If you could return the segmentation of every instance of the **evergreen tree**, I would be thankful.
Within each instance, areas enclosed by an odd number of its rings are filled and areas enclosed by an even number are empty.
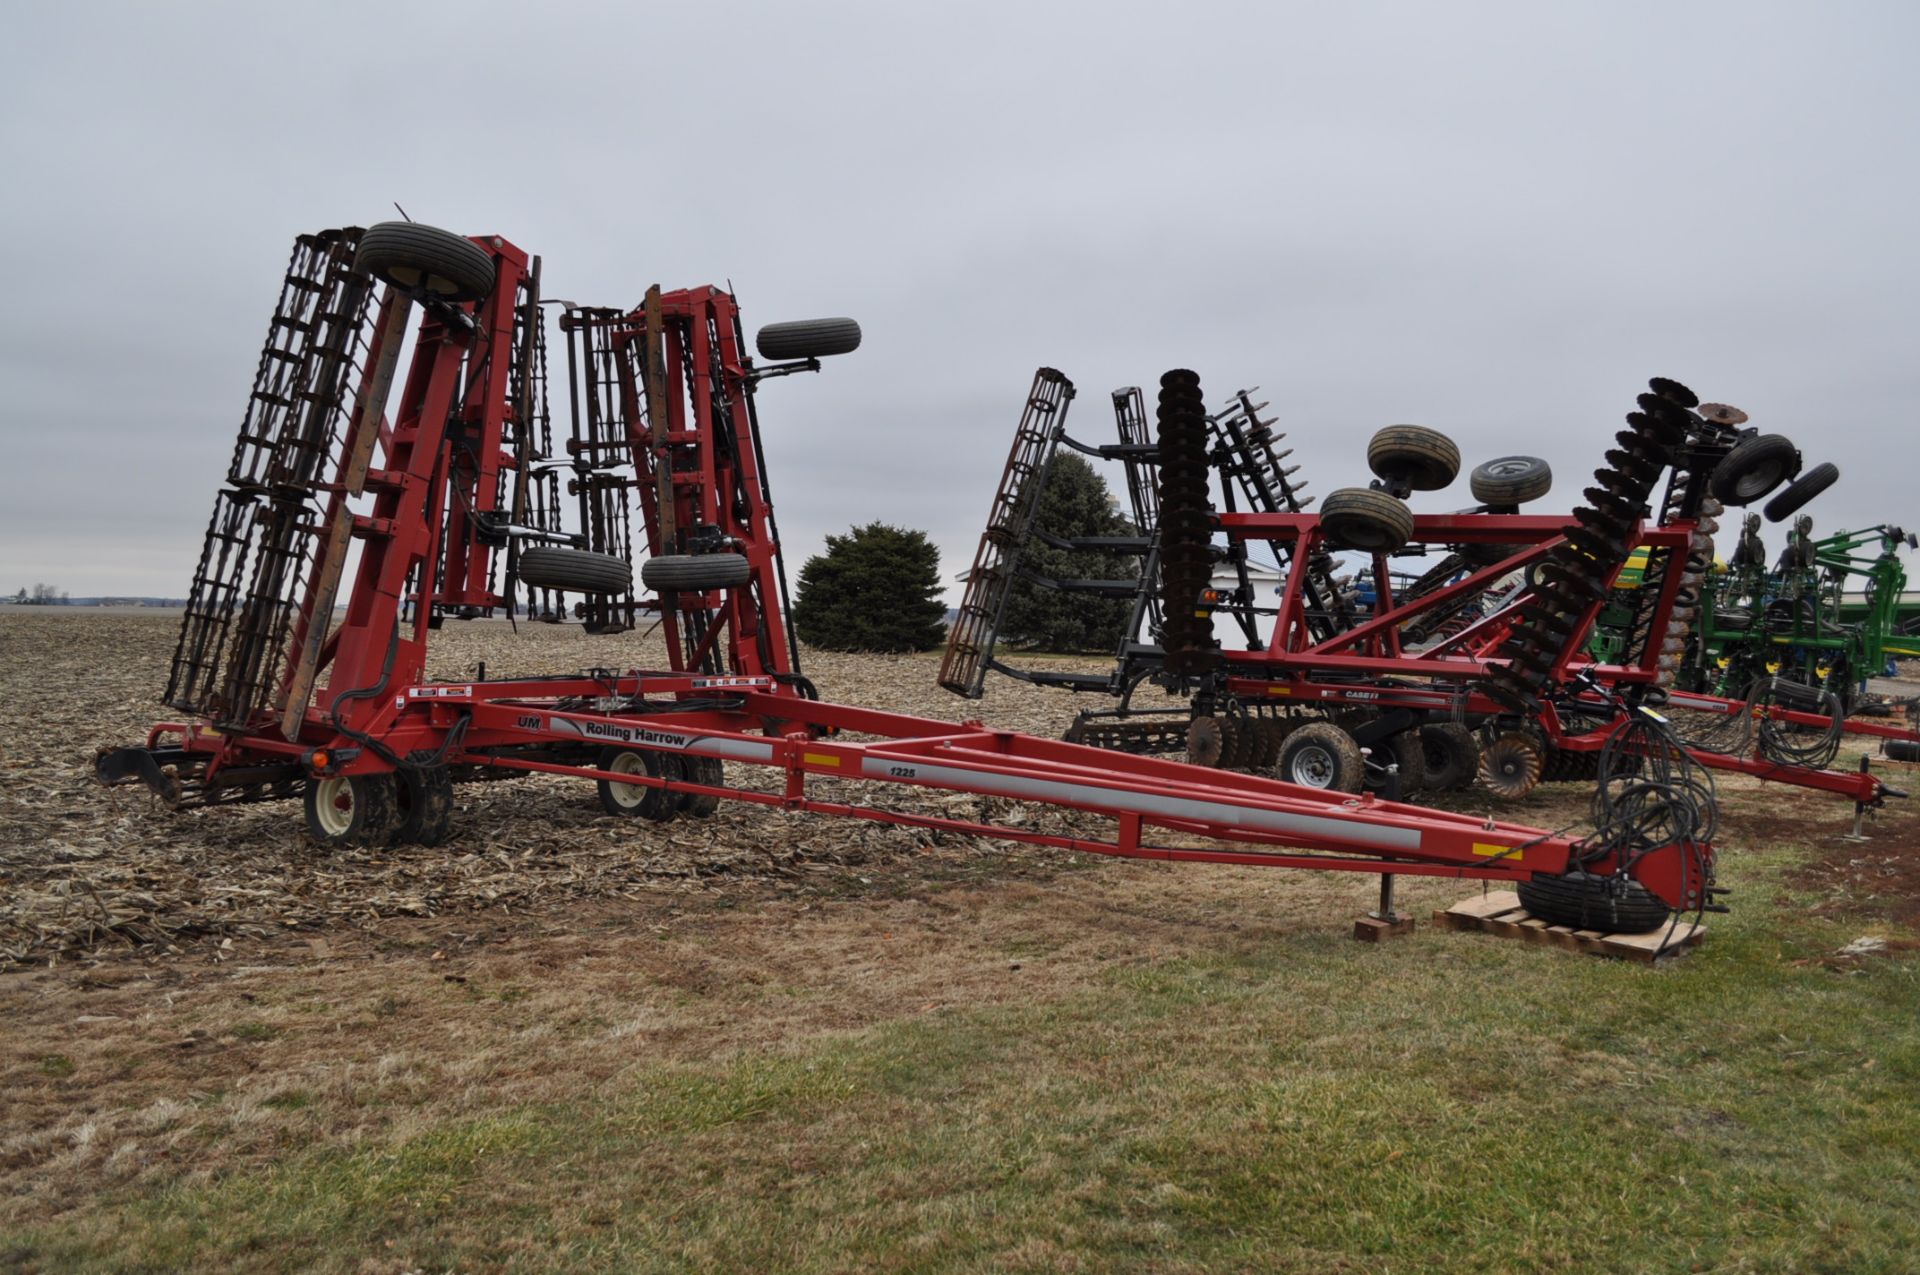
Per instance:
[[[930,650],[944,643],[946,609],[939,572],[939,552],[923,532],[903,529],[877,522],[851,529],[847,536],[827,536],[827,553],[810,558],[802,567],[793,607],[793,622],[800,640],[823,649],[866,652],[898,652]]]
[[[1044,588],[1021,577],[1013,585],[1000,631],[1003,642],[1045,651],[1109,653],[1116,647],[1131,615],[1131,601]],[[1061,538],[1132,535],[1136,529],[1120,511],[1104,479],[1083,457],[1061,451],[1052,460],[1033,527]],[[1030,538],[1021,550],[1020,567],[1053,579],[1090,579],[1137,580],[1140,569],[1139,557],[1093,551],[1075,552],[1053,548]]]

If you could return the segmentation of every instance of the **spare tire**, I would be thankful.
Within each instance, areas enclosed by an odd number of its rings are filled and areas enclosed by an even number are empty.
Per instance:
[[[1741,440],[1713,470],[1709,485],[1713,496],[1729,506],[1744,506],[1763,498],[1799,473],[1802,462],[1800,452],[1787,437],[1776,434],[1760,434]]]
[[[619,594],[632,591],[632,572],[630,564],[615,556],[583,550],[554,546],[538,546],[521,549],[517,564],[518,580],[532,587],[595,595]]]
[[[1320,523],[1328,538],[1337,547],[1372,552],[1393,552],[1405,546],[1414,531],[1414,515],[1406,503],[1387,492],[1368,488],[1343,488],[1330,493],[1321,504]]]
[[[393,288],[457,303],[482,300],[494,290],[495,266],[489,254],[466,238],[435,227],[403,221],[375,223],[363,232],[355,251],[354,266]]]
[[[1517,455],[1497,458],[1476,466],[1470,474],[1470,490],[1475,500],[1490,506],[1516,506],[1545,496],[1551,490],[1552,474],[1549,462],[1539,457]]]
[[[1793,514],[1834,483],[1839,477],[1838,467],[1830,462],[1823,462],[1802,474],[1764,506],[1764,513],[1769,521],[1780,522]]]
[[[1403,480],[1414,490],[1439,490],[1449,485],[1458,474],[1460,459],[1457,445],[1446,434],[1416,425],[1394,425],[1379,429],[1370,441],[1367,452],[1369,467],[1376,476],[1389,483]]]
[[[748,583],[752,576],[752,567],[746,558],[737,554],[724,552],[698,555],[666,555],[650,558],[642,565],[641,578],[647,588],[657,593],[705,590],[736,587]]]
[[[769,324],[759,329],[756,338],[756,348],[762,357],[774,360],[817,358],[853,352],[861,345],[862,334],[859,324],[851,318],[837,317]]]
[[[1575,871],[1558,876],[1537,876],[1516,886],[1521,906],[1538,918],[1552,924],[1611,933],[1645,933],[1668,923],[1672,912],[1668,905],[1639,882]]]

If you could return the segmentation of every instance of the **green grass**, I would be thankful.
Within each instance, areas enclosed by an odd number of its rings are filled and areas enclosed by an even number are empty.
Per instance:
[[[1114,968],[1058,1001],[952,1011],[697,1066],[639,1066],[581,1098],[515,1106],[359,1146],[316,1144],[257,1169],[104,1198],[0,1252],[33,1269],[360,1269],[370,1259],[408,1269],[768,1270],[1767,1271],[1897,1272],[1920,1269],[1920,970],[1882,959],[1839,970],[1816,961],[1859,930],[1810,918],[1750,860],[1738,911],[1692,957],[1657,971],[1478,936],[1426,934],[1411,943],[1360,946],[1328,927],[1257,945],[1229,934],[1197,958]]]

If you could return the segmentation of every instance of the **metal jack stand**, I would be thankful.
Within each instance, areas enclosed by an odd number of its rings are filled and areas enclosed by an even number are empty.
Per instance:
[[[1857,843],[1864,843],[1872,840],[1864,833],[1864,823],[1870,804],[1864,801],[1856,800],[1854,804],[1854,819],[1851,831],[1842,835],[1841,840]],[[1860,773],[1867,774],[1870,769],[1870,755],[1862,754],[1859,767]]]
[[[1355,921],[1353,935],[1355,939],[1367,942],[1378,942],[1384,939],[1411,935],[1416,927],[1413,916],[1398,914],[1394,907],[1395,873],[1383,873],[1380,879],[1379,903],[1377,909]]]

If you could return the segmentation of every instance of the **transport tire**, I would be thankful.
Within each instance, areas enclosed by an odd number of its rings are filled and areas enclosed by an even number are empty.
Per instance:
[[[725,787],[724,765],[719,758],[688,755],[681,758],[688,781],[712,787]],[[715,814],[722,798],[704,794],[688,794],[683,805],[684,813],[695,818],[707,818]]]
[[[1502,562],[1527,546],[1521,543],[1472,543],[1458,546],[1454,550],[1465,560],[1468,565],[1476,570]]]
[[[1735,446],[1713,471],[1709,484],[1712,495],[1728,506],[1745,506],[1763,498],[1799,473],[1802,462],[1800,452],[1787,437],[1776,434],[1760,434],[1743,440]]]
[[[1222,768],[1249,772],[1255,766],[1261,750],[1261,722],[1256,718],[1244,714],[1224,719],[1227,733],[1227,748]]]
[[[1806,471],[1771,499],[1762,511],[1770,522],[1780,522],[1798,511],[1837,480],[1839,476],[1838,468],[1830,462],[1824,462]]]
[[[1435,430],[1415,425],[1394,425],[1379,429],[1370,441],[1367,452],[1368,465],[1376,476],[1387,482],[1405,481],[1413,490],[1440,490],[1451,484],[1458,475],[1460,460],[1458,447],[1448,436]]]
[[[679,810],[680,795],[659,788],[600,780],[597,785],[601,806],[610,814],[631,818],[643,818],[657,822],[670,821]],[[598,760],[601,768],[619,774],[646,775],[657,778],[664,777],[660,763],[661,755],[648,750],[607,749]]]
[[[363,775],[308,778],[303,802],[307,834],[315,843],[328,847],[370,847],[386,844],[399,822],[392,774]]]
[[[1343,488],[1330,493],[1322,503],[1320,519],[1328,538],[1338,547],[1369,552],[1389,553],[1404,547],[1413,533],[1413,515],[1406,503],[1386,492],[1367,488]]]
[[[836,317],[769,324],[760,328],[756,335],[756,348],[761,357],[772,360],[789,360],[824,357],[852,352],[861,345],[862,334],[859,324],[851,318]]]
[[[641,579],[647,588],[657,593],[684,591],[706,591],[711,589],[736,587],[748,583],[752,577],[752,566],[745,557],[731,552],[696,555],[664,555],[651,558],[642,564]]]
[[[391,837],[394,844],[414,844],[430,847],[444,843],[452,831],[453,791],[449,769],[442,765],[403,767],[395,773],[396,825]]]
[[[688,759],[677,753],[655,752],[648,759],[661,779],[671,781],[684,781],[689,778]],[[658,790],[660,801],[660,812],[647,816],[661,822],[668,821],[687,811],[692,795],[678,791]]]
[[[630,593],[632,586],[632,569],[629,563],[611,555],[557,546],[536,546],[520,550],[516,572],[521,583],[538,588],[593,595]]]
[[[1281,750],[1292,724],[1284,719],[1260,719],[1256,725],[1258,744],[1252,766],[1254,770],[1265,771],[1270,770],[1277,764]]]
[[[1478,773],[1480,752],[1476,738],[1468,728],[1454,723],[1431,723],[1420,728],[1419,735],[1423,750],[1428,786],[1435,791],[1453,791],[1469,787]]]
[[[1476,466],[1471,472],[1469,480],[1470,490],[1474,499],[1487,506],[1516,506],[1544,497],[1552,488],[1552,473],[1549,463],[1541,458],[1517,455],[1497,458]]]
[[[1524,731],[1508,731],[1496,738],[1481,754],[1479,776],[1480,782],[1495,795],[1507,800],[1518,800],[1530,793],[1540,783],[1544,761],[1544,751],[1536,737]]]
[[[1920,744],[1912,741],[1890,740],[1884,746],[1884,753],[1890,759],[1906,763],[1920,763]]]
[[[354,267],[395,288],[458,303],[482,300],[492,292],[496,278],[494,263],[489,254],[464,237],[430,226],[405,221],[377,223],[363,231],[354,256]]]
[[[1389,737],[1375,754],[1376,759],[1391,762],[1397,772],[1399,801],[1411,801],[1414,794],[1430,786],[1425,761],[1424,747],[1417,730],[1407,730]],[[1368,766],[1369,775],[1368,790],[1382,793],[1386,792],[1388,776],[1384,766]]]
[[[1610,933],[1645,933],[1668,923],[1672,913],[1668,905],[1637,881],[1573,871],[1560,876],[1537,876],[1516,886],[1521,906],[1534,916],[1551,924]]]
[[[1346,730],[1329,722],[1312,722],[1290,732],[1281,749],[1278,764],[1279,777],[1287,782],[1324,791],[1359,793],[1365,778],[1365,765],[1358,744]]]

